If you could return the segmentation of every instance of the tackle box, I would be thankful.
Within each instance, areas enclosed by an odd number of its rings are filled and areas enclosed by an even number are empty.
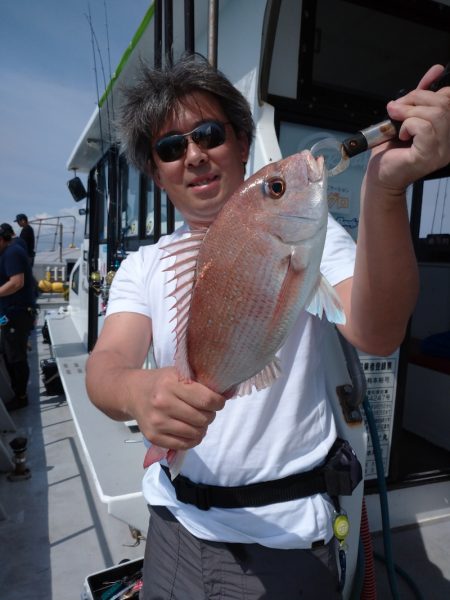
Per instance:
[[[139,578],[142,571],[143,563],[144,559],[142,558],[131,560],[125,560],[120,563],[109,568],[89,575],[85,578],[83,590],[81,594],[81,600],[111,600],[114,598],[120,598],[120,588],[125,595],[126,582]],[[122,586],[118,585],[122,582]]]

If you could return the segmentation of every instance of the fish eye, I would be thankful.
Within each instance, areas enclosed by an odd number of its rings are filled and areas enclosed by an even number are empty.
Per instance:
[[[283,196],[286,188],[284,179],[278,176],[277,177],[273,177],[264,182],[264,193],[274,199],[278,199]]]

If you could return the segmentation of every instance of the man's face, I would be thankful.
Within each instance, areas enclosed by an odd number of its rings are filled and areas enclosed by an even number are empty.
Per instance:
[[[215,218],[224,204],[244,179],[244,164],[248,158],[249,147],[246,136],[237,137],[231,125],[225,124],[226,138],[224,143],[212,149],[203,149],[189,138],[186,151],[182,157],[172,162],[163,162],[153,148],[153,155],[156,166],[153,177],[157,185],[166,191],[174,205],[183,215],[187,223],[191,226],[209,225]],[[203,122],[210,120],[226,123],[227,119],[217,99],[209,93],[197,92],[184,99],[179,111],[168,120],[160,130],[155,141],[168,134],[190,132]]]

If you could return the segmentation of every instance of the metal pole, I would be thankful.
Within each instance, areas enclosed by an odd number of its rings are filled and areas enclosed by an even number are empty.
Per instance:
[[[61,222],[59,225],[60,240],[59,243],[59,259],[61,263],[62,261],[62,251],[63,233],[63,225]]]
[[[191,53],[195,53],[195,30],[194,32],[195,25],[194,4],[193,0],[185,0],[184,4],[185,8],[185,20],[184,24],[185,30],[185,51]]]
[[[209,0],[209,17],[208,40],[208,60],[213,67],[217,67],[218,45],[218,4],[217,0]]]

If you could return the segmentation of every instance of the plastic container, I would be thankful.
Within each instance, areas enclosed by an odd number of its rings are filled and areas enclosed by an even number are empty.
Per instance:
[[[122,588],[124,594],[127,582],[131,583],[132,579],[140,577],[142,572],[143,558],[133,560],[126,560],[114,566],[87,576],[84,582],[84,587],[81,596],[81,600],[111,600],[116,594],[120,593],[119,583],[123,583]],[[113,587],[116,582],[117,586]]]

